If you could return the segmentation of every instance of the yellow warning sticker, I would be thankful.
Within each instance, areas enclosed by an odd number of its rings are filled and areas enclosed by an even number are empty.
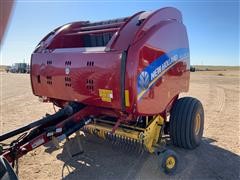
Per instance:
[[[107,102],[111,102],[113,98],[113,91],[112,90],[104,89],[99,89],[99,96],[100,96],[102,101]]]
[[[125,90],[125,106],[128,107],[130,106],[129,94],[129,90]]]

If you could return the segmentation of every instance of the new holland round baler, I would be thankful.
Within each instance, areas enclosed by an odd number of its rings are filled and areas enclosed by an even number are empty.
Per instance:
[[[192,149],[199,146],[203,132],[204,114],[202,105],[197,99],[189,97],[179,98],[180,92],[187,92],[189,88],[190,72],[190,62],[188,38],[185,25],[183,23],[181,12],[171,7],[147,12],[139,12],[129,17],[96,22],[83,21],[70,23],[57,28],[44,37],[37,46],[31,57],[31,83],[33,94],[39,97],[44,102],[51,102],[61,109],[57,112],[31,124],[0,136],[0,141],[27,131],[28,133],[17,141],[17,155],[13,156],[11,150],[7,149],[2,151],[3,156],[11,162],[31,150],[54,139],[60,140],[63,136],[67,137],[79,130],[116,142],[118,141],[140,147],[150,152],[161,152],[161,165],[168,174],[176,169],[177,157],[174,152],[163,147],[163,142],[170,138],[174,145],[188,149]]]

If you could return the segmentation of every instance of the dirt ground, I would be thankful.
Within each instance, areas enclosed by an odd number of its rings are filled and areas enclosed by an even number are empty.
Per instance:
[[[168,146],[177,152],[179,156],[179,166],[175,175],[168,176],[161,172],[158,163],[156,156],[146,153],[140,154],[134,151],[130,151],[95,137],[90,136],[83,139],[84,153],[73,158],[69,158],[66,152],[66,148],[56,150],[50,143],[47,147],[41,147],[21,158],[19,164],[19,175],[20,179],[119,179],[203,179],[240,179],[240,102],[240,70],[230,70],[228,71],[204,71],[191,73],[191,80],[190,91],[183,96],[189,95],[195,97],[202,101],[205,111],[205,126],[203,142],[197,149],[191,151]],[[23,74],[13,74],[1,73],[0,77],[1,99],[0,110],[1,108],[0,130],[0,134],[21,126],[27,123],[40,118],[46,113],[54,113],[52,105],[39,102],[37,97],[33,96],[31,91],[30,84],[29,75]]]

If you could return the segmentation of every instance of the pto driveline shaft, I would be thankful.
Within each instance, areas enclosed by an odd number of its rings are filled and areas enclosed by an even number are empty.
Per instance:
[[[72,114],[73,114],[73,110],[71,106],[67,106],[64,108],[59,110],[59,111],[52,115],[48,115],[48,116],[41,119],[33,122],[27,125],[17,129],[4,134],[0,136],[0,142],[17,135],[33,128],[38,126],[43,125],[54,120],[61,118],[64,116],[68,116]]]

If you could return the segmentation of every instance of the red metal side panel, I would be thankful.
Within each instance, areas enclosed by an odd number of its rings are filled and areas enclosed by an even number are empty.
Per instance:
[[[188,39],[184,25],[174,20],[170,20],[168,21],[160,22],[152,28],[133,46],[130,49],[129,55],[133,58],[140,59],[137,68],[137,74],[132,74],[131,80],[133,91],[132,89],[133,94],[136,94],[134,101],[135,111],[138,114],[147,115],[163,113],[172,99],[181,92],[185,92],[188,91],[189,83],[189,58]]]
[[[158,10],[157,10],[149,15],[146,20],[142,23],[139,29],[135,35],[135,41],[139,40],[145,33],[153,27],[157,25],[159,23],[163,21],[171,20],[175,20],[179,22],[183,21],[182,20],[182,16],[180,11],[175,8],[169,7],[165,7],[167,8],[162,8]]]
[[[64,49],[62,53],[58,51],[50,53],[36,53],[32,55],[32,67],[31,76],[33,91],[35,95],[42,96],[69,101],[76,101],[88,104],[104,107],[109,107],[119,109],[120,107],[120,86],[121,52],[77,52],[77,49]],[[113,91],[107,94],[107,96],[112,96],[106,99],[108,100],[100,98],[99,89],[108,90]]]

